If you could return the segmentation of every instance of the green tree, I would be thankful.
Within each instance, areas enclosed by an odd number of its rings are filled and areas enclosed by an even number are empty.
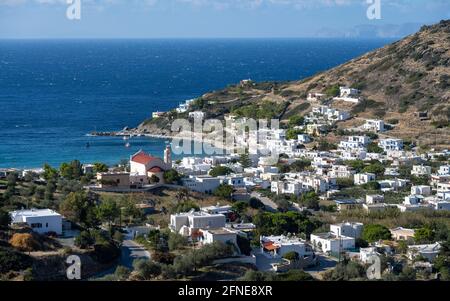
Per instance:
[[[239,162],[242,166],[244,168],[248,168],[252,166],[252,162],[250,158],[248,153],[245,153],[240,155]]]
[[[138,275],[138,277],[142,280],[151,280],[160,275],[162,270],[161,265],[159,264],[146,259],[137,259],[133,262],[133,266]]]
[[[79,223],[87,227],[92,227],[97,225],[98,221],[95,208],[95,204],[93,200],[88,197],[85,192],[73,192],[68,194],[60,204],[60,213],[61,213],[70,220],[74,222]]]
[[[93,169],[94,173],[99,173],[108,172],[108,166],[106,164],[99,162],[97,162],[93,164]]]
[[[233,199],[232,198],[232,194],[234,190],[232,186],[226,184],[222,184],[214,191],[214,195],[221,198],[229,200]]]
[[[299,259],[300,258],[298,253],[294,251],[290,251],[292,252],[289,252],[283,255],[283,259],[284,258],[291,261],[298,261]]]
[[[164,173],[164,179],[166,183],[171,184],[176,184],[180,181],[181,177],[181,175],[174,169],[170,169]]]
[[[58,171],[50,166],[49,164],[44,164],[44,168],[43,166],[44,171],[42,175],[45,180],[48,181],[52,179],[56,179],[58,176]]]
[[[303,125],[304,123],[304,117],[300,115],[295,115],[289,118],[288,126],[291,128],[297,126]]]
[[[187,246],[188,242],[187,238],[177,233],[170,233],[169,235],[168,242],[168,246],[170,251],[173,251],[184,247]]]
[[[325,94],[330,97],[335,97],[339,96],[340,92],[340,88],[338,84],[334,85],[326,89]]]
[[[232,173],[233,172],[229,167],[223,166],[216,166],[211,169],[209,173],[212,177],[215,177],[227,175]]]
[[[374,242],[380,240],[390,240],[392,237],[391,233],[388,228],[382,225],[374,224],[368,224],[370,225],[365,225],[363,230],[362,237],[365,240],[369,242]]]
[[[240,215],[244,213],[247,208],[249,207],[248,203],[244,202],[235,202],[232,207],[234,211]]]
[[[385,168],[383,164],[379,162],[377,162],[370,164],[371,165],[365,167],[363,170],[363,172],[368,173],[373,173],[379,176],[383,175],[385,171]]]
[[[433,230],[427,227],[425,227],[423,228],[417,229],[414,234],[414,239],[416,243],[427,243],[432,242],[434,238],[434,234]]]
[[[117,280],[122,281],[126,281],[129,277],[131,273],[131,270],[128,268],[124,266],[118,266],[115,271],[114,274]]]
[[[307,192],[302,194],[299,200],[299,203],[303,206],[309,208],[307,209],[319,210],[320,206],[319,205],[319,196],[314,192]]]
[[[384,150],[380,147],[379,147],[377,143],[373,142],[371,143],[367,146],[367,151],[371,153],[380,153],[380,154],[384,152]]]
[[[358,173],[362,171],[365,167],[365,165],[364,161],[360,160],[348,160],[350,161],[345,161],[344,164],[352,168]]]
[[[97,208],[97,215],[100,220],[108,223],[110,230],[113,223],[116,219],[120,217],[120,209],[115,200],[110,199],[106,199],[101,202],[101,203]]]

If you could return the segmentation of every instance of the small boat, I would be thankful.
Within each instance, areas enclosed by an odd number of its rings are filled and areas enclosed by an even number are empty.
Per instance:
[[[127,148],[131,147],[131,144],[130,143],[126,143],[125,146]]]
[[[123,136],[123,140],[127,140],[131,138],[128,136]]]

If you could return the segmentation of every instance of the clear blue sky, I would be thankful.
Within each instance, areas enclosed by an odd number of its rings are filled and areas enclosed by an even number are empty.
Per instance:
[[[421,25],[434,23],[442,19],[450,19],[450,0],[381,0],[382,20],[369,20],[366,15],[368,5],[365,0],[81,0],[81,21],[71,21],[66,18],[67,0],[0,0],[0,38],[168,38],[179,37],[183,38],[230,37],[236,38],[249,37],[373,37],[400,37],[416,31]]]

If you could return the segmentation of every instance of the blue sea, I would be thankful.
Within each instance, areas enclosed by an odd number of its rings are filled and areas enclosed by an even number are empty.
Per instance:
[[[123,139],[112,137],[90,137],[85,135],[92,131],[107,131],[136,126],[154,111],[171,109],[184,100],[197,97],[208,91],[219,89],[248,78],[258,81],[285,80],[298,80],[338,65],[364,53],[392,42],[388,40],[280,39],[236,39],[180,40],[0,40],[0,167],[31,168],[40,167],[46,162],[54,166],[75,159],[87,163],[100,161],[110,164],[115,164],[141,148],[160,157],[166,144],[164,140],[145,138],[132,138],[130,148],[125,148]]]

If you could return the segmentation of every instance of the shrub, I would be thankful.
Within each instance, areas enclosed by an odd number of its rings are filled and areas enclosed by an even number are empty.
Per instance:
[[[380,240],[388,240],[392,237],[391,233],[388,228],[382,225],[372,224],[370,225],[366,225],[363,230],[362,238],[367,241],[370,242],[374,242]]]
[[[113,244],[111,243],[106,243],[104,244],[98,244],[94,245],[94,252],[92,256],[95,260],[101,263],[109,263],[116,259],[120,256],[120,249]]]
[[[282,257],[284,258],[291,261],[295,261],[299,260],[299,254],[297,252],[293,251],[287,253]]]
[[[3,248],[0,247],[0,273],[6,273],[10,271],[19,271],[28,268],[32,265],[32,261],[31,257],[21,253]]]
[[[0,209],[0,227],[7,227],[11,222],[11,218],[8,212],[5,211]]]
[[[216,177],[230,174],[233,172],[229,167],[223,166],[217,166],[213,168],[212,168],[209,173],[212,177]]]
[[[133,262],[133,266],[134,268],[137,272],[139,278],[143,280],[150,280],[160,275],[162,271],[161,265],[145,259],[138,259]]]
[[[39,250],[41,248],[41,244],[32,234],[26,233],[15,233],[9,241],[10,244],[15,248],[21,251],[23,251],[30,252]]]

